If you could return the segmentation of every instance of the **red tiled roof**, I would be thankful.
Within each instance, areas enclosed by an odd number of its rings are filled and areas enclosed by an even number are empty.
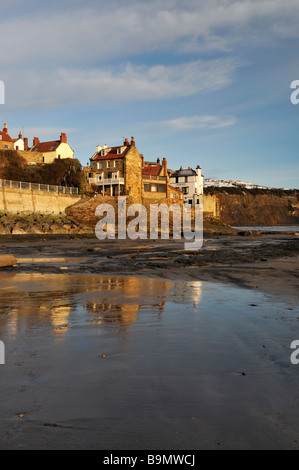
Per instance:
[[[143,176],[159,176],[162,169],[162,166],[160,165],[156,165],[158,166],[148,166],[143,168],[142,173]]]
[[[94,161],[103,160],[117,159],[121,159],[124,158],[129,149],[129,147],[126,147],[124,151],[120,154],[117,153],[117,149],[121,148],[120,146],[118,147],[112,147],[107,149],[108,151],[106,155],[102,156],[101,156],[99,151],[98,155],[93,158]]]
[[[0,135],[2,136],[2,139],[0,140],[8,142],[13,142],[13,141],[9,135],[2,131],[0,131]]]
[[[42,153],[55,151],[60,144],[62,142],[58,141],[53,141],[49,142],[41,142],[32,147],[31,147],[30,151],[37,151],[42,152]]]

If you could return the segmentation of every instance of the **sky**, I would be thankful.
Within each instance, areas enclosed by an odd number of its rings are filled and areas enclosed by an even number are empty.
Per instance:
[[[271,187],[299,188],[299,148],[298,144],[299,106],[291,103],[291,83],[299,78],[299,0],[149,0],[58,0],[43,2],[32,0],[11,0],[1,4],[0,29],[1,58],[0,65],[0,80],[5,84],[5,104],[0,104],[0,127],[7,123],[11,137],[16,138],[20,130],[30,143],[35,136],[44,141],[57,140],[62,132],[67,132],[68,141],[82,165],[86,165],[98,145],[116,146],[122,144],[124,138],[135,138],[137,148],[149,162],[165,156],[171,169],[201,166],[205,178],[240,180]]]

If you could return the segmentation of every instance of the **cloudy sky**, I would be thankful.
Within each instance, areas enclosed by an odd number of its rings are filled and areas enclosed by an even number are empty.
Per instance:
[[[299,188],[299,147],[298,143],[299,107],[291,103],[291,83],[299,78],[299,0],[150,0],[58,0],[43,2],[32,0],[11,0],[1,4],[0,31],[1,56],[0,79],[5,83],[5,104],[0,105],[0,126],[7,122],[11,136],[22,130],[30,140],[37,136],[44,140],[56,140],[62,132],[67,132],[69,141],[81,163],[85,165],[94,152],[96,145],[120,145],[124,137],[135,137],[137,147],[147,160],[166,157],[171,168],[201,165],[206,178],[243,180],[274,187]]]

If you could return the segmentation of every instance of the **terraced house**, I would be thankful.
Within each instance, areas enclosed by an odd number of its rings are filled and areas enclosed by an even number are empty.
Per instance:
[[[22,133],[19,133],[18,138],[14,139],[9,136],[7,124],[4,124],[3,130],[0,133],[0,150],[15,150],[30,164],[50,164],[56,159],[74,159],[74,151],[68,143],[67,140],[67,135],[62,132],[58,140],[43,142],[42,143],[38,137],[34,137],[32,146],[28,146],[28,138],[23,138]]]

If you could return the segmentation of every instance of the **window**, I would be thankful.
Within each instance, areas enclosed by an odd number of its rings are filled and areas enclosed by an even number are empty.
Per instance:
[[[159,192],[166,192],[165,189],[165,185],[163,184],[159,184]]]
[[[110,161],[107,161],[107,168],[110,168]]]
[[[50,150],[54,150],[55,149],[55,145],[54,145],[50,147]]]
[[[118,162],[116,159],[114,162],[114,168],[118,168]]]
[[[108,173],[107,176],[108,179],[111,179],[112,177],[112,173]]]
[[[151,192],[157,192],[158,190],[158,185],[154,183],[152,183],[151,186]]]
[[[97,168],[98,170],[103,169],[103,162],[98,162],[97,164]]]
[[[189,177],[185,176],[185,182],[188,183],[188,178]]]
[[[121,154],[121,148],[117,148],[117,154]]]
[[[150,192],[149,191],[151,190],[150,185],[151,187],[150,183],[144,183],[144,191]]]
[[[189,194],[189,187],[183,187],[182,190],[184,194]]]
[[[38,152],[40,149],[40,147],[38,147],[33,151]]]

